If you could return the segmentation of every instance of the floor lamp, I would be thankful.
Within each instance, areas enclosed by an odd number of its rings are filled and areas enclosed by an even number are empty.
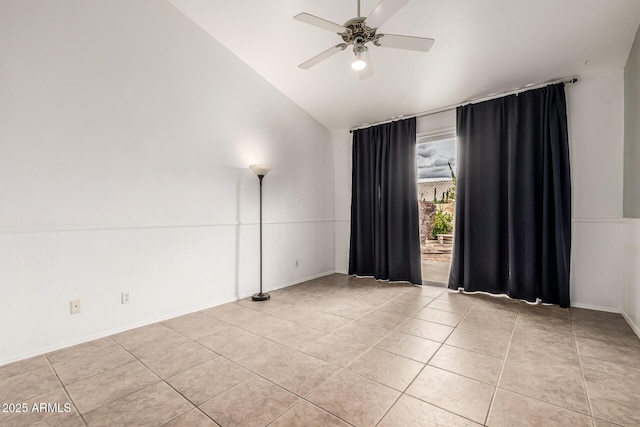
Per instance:
[[[264,301],[270,299],[270,295],[267,293],[263,293],[262,280],[262,182],[267,173],[271,170],[271,166],[266,164],[255,164],[248,167],[258,176],[260,188],[260,222],[259,226],[260,230],[260,292],[252,296],[252,301]]]

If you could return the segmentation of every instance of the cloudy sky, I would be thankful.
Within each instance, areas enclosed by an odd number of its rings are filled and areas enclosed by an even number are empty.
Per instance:
[[[450,162],[455,172],[456,169],[456,149],[455,138],[431,142],[423,143],[417,145],[418,153],[417,163],[419,180],[439,180],[451,178],[448,162]]]

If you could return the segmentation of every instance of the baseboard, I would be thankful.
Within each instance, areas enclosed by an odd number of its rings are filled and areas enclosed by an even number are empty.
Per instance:
[[[640,327],[637,327],[627,315],[622,310],[621,314],[623,317],[627,322],[637,336],[640,338]]]
[[[330,275],[336,273],[335,269],[334,270],[327,271],[313,275],[293,280],[293,281],[274,287],[268,289],[267,292],[275,290],[281,289],[301,283]],[[236,300],[242,299],[251,296],[256,292],[253,292],[239,296]]]
[[[242,299],[250,296],[255,292],[252,292],[245,295],[241,295],[216,301],[212,304],[210,303],[155,317],[123,326],[111,329],[76,339],[44,347],[0,360],[0,366],[37,356],[76,345],[106,337],[137,328],[160,322],[184,315],[192,313]],[[298,279],[276,287],[270,288],[269,291],[285,288],[300,283],[329,275],[336,272],[333,270]]]
[[[621,313],[621,309],[617,308],[587,304],[577,302],[571,302],[571,307],[578,308],[588,309],[593,310],[614,313]]]

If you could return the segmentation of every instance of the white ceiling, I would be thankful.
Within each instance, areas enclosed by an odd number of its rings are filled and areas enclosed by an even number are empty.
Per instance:
[[[293,15],[306,12],[340,24],[356,15],[356,0],[168,0],[181,11],[329,129],[336,130],[431,110],[506,91],[561,78],[623,68],[640,21],[640,0],[412,0],[382,27],[379,32],[436,38],[436,42],[429,53],[370,47],[375,76],[362,82],[349,66],[353,53],[348,49],[305,71],[296,66],[341,41],[339,35],[293,20]],[[375,8],[379,0],[362,0],[362,15],[366,16]]]

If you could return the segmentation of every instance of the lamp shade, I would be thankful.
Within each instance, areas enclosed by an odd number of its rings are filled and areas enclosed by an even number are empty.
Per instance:
[[[271,170],[272,166],[267,164],[254,164],[249,166],[250,169],[258,176],[264,176]]]

